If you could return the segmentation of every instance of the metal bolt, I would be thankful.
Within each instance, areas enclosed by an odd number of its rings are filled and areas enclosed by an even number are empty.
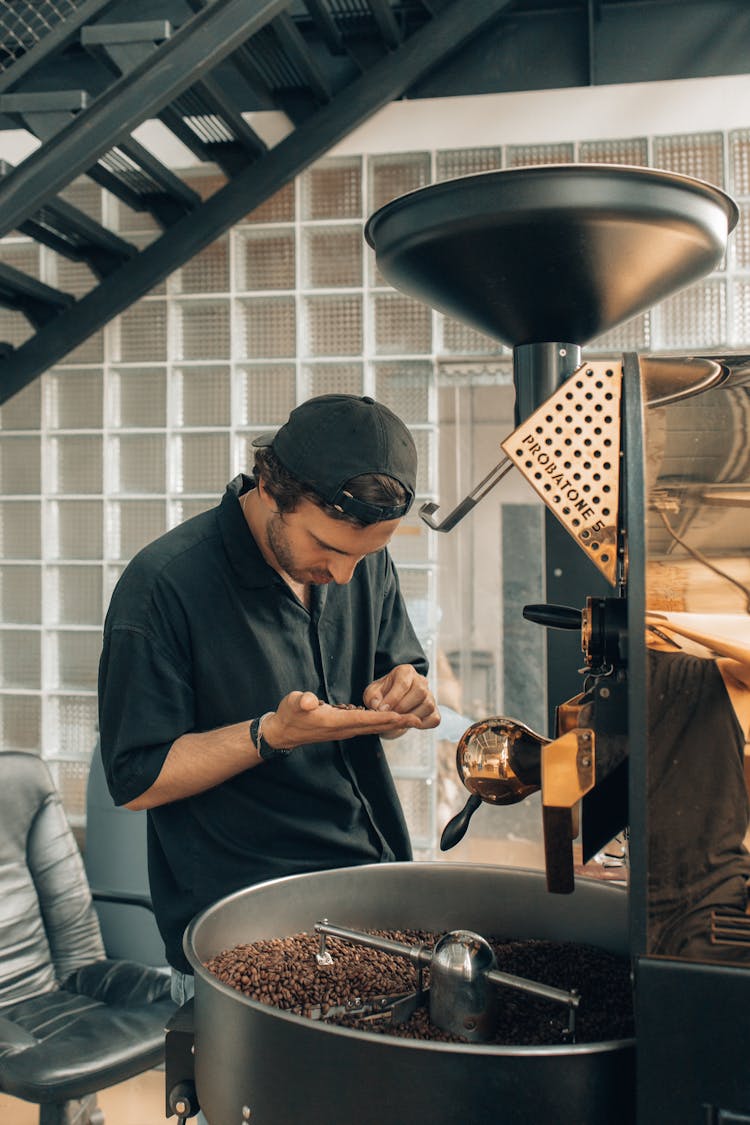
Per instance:
[[[475,1030],[476,1025],[476,1021],[470,1017],[466,1017],[463,1022],[464,1027],[469,1031]]]
[[[184,1115],[188,1111],[189,1107],[188,1102],[181,1098],[176,1101],[175,1106],[176,1113],[180,1115]]]
[[[610,695],[610,689],[606,687],[602,687],[599,692],[600,698],[608,699]]]
[[[584,757],[581,761],[583,766],[586,767],[590,766],[592,760],[588,757]]]

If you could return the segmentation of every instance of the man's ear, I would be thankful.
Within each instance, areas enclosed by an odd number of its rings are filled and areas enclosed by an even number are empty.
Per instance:
[[[278,514],[277,502],[268,489],[266,484],[263,478],[259,476],[257,479],[257,489],[258,495],[262,503],[272,512]]]

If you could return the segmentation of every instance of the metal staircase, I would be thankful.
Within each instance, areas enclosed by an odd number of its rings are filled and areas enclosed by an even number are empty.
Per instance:
[[[0,305],[23,313],[34,333],[18,346],[0,341],[0,404],[6,400],[150,290],[280,188],[382,106],[398,98],[491,23],[512,0],[184,0],[6,0],[0,9],[0,118],[32,134],[40,145],[15,167],[0,161],[0,238],[16,230],[89,268],[97,283],[81,297],[59,291],[9,266],[0,266]],[[160,235],[142,249],[92,219],[59,195],[79,176],[87,176],[136,211],[149,213],[158,225]],[[154,118],[192,152],[196,164],[212,168],[217,189],[205,199],[133,136],[136,128]],[[249,122],[254,112],[283,110],[290,130],[280,142],[269,146]]]

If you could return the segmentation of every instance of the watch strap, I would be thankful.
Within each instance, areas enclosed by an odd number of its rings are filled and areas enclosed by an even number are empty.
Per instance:
[[[263,723],[266,718],[275,712],[267,712],[259,718],[252,721],[250,725],[250,735],[261,759],[265,761],[278,757],[284,756],[290,753],[292,748],[279,748],[271,746],[263,736]]]

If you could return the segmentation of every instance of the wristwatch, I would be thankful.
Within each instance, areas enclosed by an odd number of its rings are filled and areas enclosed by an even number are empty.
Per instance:
[[[272,747],[265,739],[262,732],[263,721],[270,715],[274,714],[274,712],[268,712],[260,717],[252,720],[249,727],[250,738],[260,757],[265,761],[284,756],[290,753],[292,748],[282,748]]]

